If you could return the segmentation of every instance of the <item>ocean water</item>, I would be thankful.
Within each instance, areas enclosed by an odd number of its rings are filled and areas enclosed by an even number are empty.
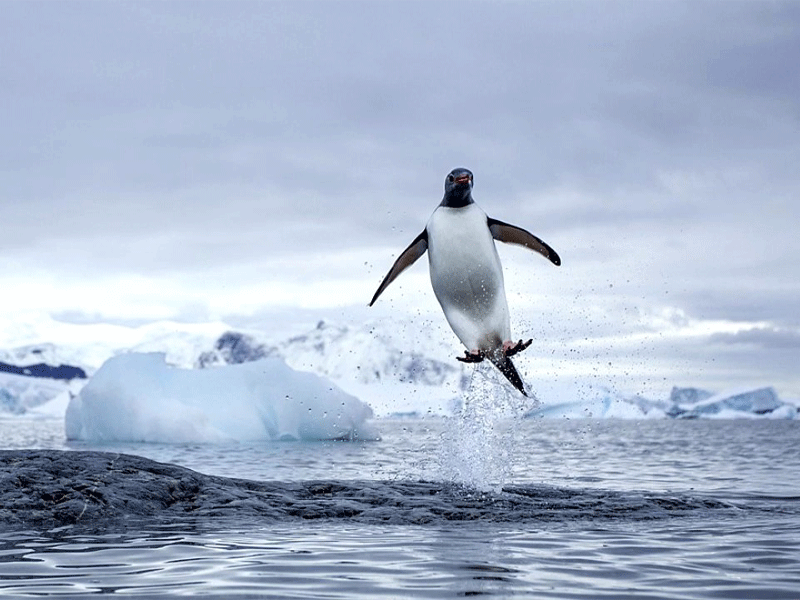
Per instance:
[[[289,442],[206,445],[152,444],[74,444],[65,442],[61,421],[0,420],[0,438],[4,448],[52,448],[130,453],[188,467],[202,473],[278,483],[313,481],[340,483],[354,499],[369,495],[385,515],[398,514],[385,522],[370,518],[261,519],[248,516],[109,526],[89,523],[46,530],[16,527],[0,532],[0,595],[11,597],[80,596],[113,593],[135,597],[194,595],[222,598],[456,598],[475,595],[503,598],[763,598],[800,599],[800,421],[740,420],[736,421],[443,419],[379,421],[380,442]]]

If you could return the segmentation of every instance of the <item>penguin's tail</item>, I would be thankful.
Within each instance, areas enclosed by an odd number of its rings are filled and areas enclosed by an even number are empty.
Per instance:
[[[497,352],[489,352],[485,355],[509,381],[513,386],[525,396],[528,396],[523,381],[511,360],[502,350]]]

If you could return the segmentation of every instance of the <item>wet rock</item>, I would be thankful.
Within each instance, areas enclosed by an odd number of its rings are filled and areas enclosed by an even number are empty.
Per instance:
[[[0,452],[0,524],[7,526],[57,526],[79,523],[96,524],[132,520],[186,520],[247,519],[252,522],[304,520],[349,520],[363,523],[432,524],[463,521],[498,522],[561,521],[588,519],[655,519],[730,508],[727,504],[709,499],[596,490],[562,489],[545,486],[508,486],[499,493],[485,493],[448,483],[417,481],[330,481],[260,482],[205,475],[183,467],[161,463],[133,455],[88,451],[25,450]]]

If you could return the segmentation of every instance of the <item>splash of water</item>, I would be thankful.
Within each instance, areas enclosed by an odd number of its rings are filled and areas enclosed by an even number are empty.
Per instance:
[[[538,406],[539,402],[532,394],[528,399],[511,389],[494,367],[486,361],[476,365],[469,388],[464,394],[462,405],[447,422],[442,438],[441,467],[443,477],[447,480],[481,490],[499,492],[504,484],[508,482],[513,469],[514,457],[514,443],[518,422],[526,411]]]

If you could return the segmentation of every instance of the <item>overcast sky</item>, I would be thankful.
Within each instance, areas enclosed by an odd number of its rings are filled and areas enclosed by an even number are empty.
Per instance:
[[[5,2],[0,2],[0,345],[44,341],[49,323],[140,323],[164,319],[194,322],[220,320],[243,327],[281,329],[296,315],[360,322],[399,315],[443,320],[430,290],[425,260],[403,275],[371,310],[365,305],[397,255],[423,227],[442,195],[444,177],[456,165],[475,172],[474,197],[490,216],[528,228],[551,244],[564,260],[560,269],[521,248],[501,248],[515,334],[537,337],[540,353],[527,359],[529,379],[552,357],[550,371],[613,374],[645,392],[659,382],[715,386],[771,383],[782,393],[800,397],[800,3],[746,2],[467,2],[288,2]]]

